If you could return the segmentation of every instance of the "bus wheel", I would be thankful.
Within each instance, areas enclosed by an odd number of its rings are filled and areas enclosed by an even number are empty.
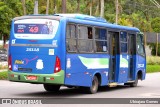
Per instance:
[[[98,84],[99,86],[98,81],[98,80],[97,76],[94,76],[93,80],[92,81],[92,86],[91,87],[87,87],[87,89],[88,93],[92,94],[96,93],[98,89]]]
[[[130,82],[130,87],[136,87],[138,84],[138,77],[137,75],[135,82],[131,83]]]
[[[55,85],[47,84],[43,84],[45,90],[49,92],[55,92],[59,91],[60,87],[60,85]]]

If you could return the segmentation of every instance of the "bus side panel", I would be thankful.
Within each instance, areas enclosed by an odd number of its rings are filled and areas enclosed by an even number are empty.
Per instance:
[[[137,55],[137,59],[136,70],[135,79],[136,77],[136,73],[137,75],[138,71],[142,71],[142,80],[144,80],[146,75],[146,61],[145,57],[143,57],[139,55]]]
[[[65,72],[66,66],[66,59],[65,61],[66,57],[66,36],[65,38],[66,34],[66,21],[67,23],[66,19],[64,19],[62,18],[60,22],[59,28],[60,26],[58,34],[59,35],[59,39],[60,39],[58,43],[59,43],[59,44],[58,51],[57,49],[59,56],[60,54],[61,62],[61,67]]]
[[[66,85],[81,86],[87,86],[87,87],[91,86],[92,82],[92,79],[95,73],[99,73],[101,76],[101,85],[107,85],[108,83],[108,73],[109,61],[109,57],[106,55],[84,54],[67,54],[66,59],[66,72],[65,83]]]

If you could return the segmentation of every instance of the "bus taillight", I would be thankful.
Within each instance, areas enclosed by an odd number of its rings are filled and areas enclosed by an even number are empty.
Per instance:
[[[58,56],[56,56],[56,60],[55,64],[54,73],[56,73],[60,71],[61,69],[61,65],[60,60]]]
[[[12,57],[13,56],[9,55],[8,60],[8,66],[9,70],[12,70]]]

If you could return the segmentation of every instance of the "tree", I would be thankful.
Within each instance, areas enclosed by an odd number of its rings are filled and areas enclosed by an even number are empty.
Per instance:
[[[92,12],[93,0],[90,0],[89,5],[90,15],[92,15]]]
[[[35,0],[34,3],[34,14],[38,14],[38,0]]]
[[[9,8],[14,11],[14,12],[16,16],[23,15],[22,1],[21,3],[20,0],[1,0],[4,2],[2,3],[6,3],[4,4],[8,6],[8,8]]]
[[[77,13],[80,13],[80,0],[77,0]]]
[[[15,13],[11,8],[8,8],[10,7],[3,2],[0,2],[0,12],[1,16],[0,17],[0,21],[1,25],[0,26],[0,33],[1,39],[3,36],[4,40],[3,38],[4,42],[3,47],[4,47],[6,39],[7,38],[9,37],[10,29],[11,21],[13,17],[15,17],[16,14]]]
[[[56,1],[57,0],[54,0],[54,13],[57,13]]]
[[[101,8],[100,17],[104,17],[104,0],[101,0]]]
[[[23,9],[23,15],[26,15],[26,11],[25,0],[20,0],[22,1]]]
[[[158,38],[158,33],[160,33],[160,18],[158,17],[154,18],[151,22],[151,25],[154,32],[157,32],[157,40]],[[149,44],[149,45],[151,49],[151,54],[154,55],[158,56],[156,55],[160,56],[160,44],[158,44],[158,39],[156,45],[155,43]]]
[[[66,13],[66,0],[62,0],[62,13]]]
[[[160,18],[158,17],[154,18],[151,22],[151,25],[154,32],[160,33]]]
[[[117,25],[118,21],[118,16],[119,12],[118,5],[118,0],[115,0],[116,13],[116,16],[115,20],[116,18],[115,22]]]
[[[26,0],[25,2],[26,10],[26,14],[33,14],[34,7],[34,3],[33,0]]]
[[[49,8],[49,0],[47,0],[46,12],[46,14],[48,14]]]
[[[96,7],[95,14],[95,16],[99,16],[99,15],[100,9],[99,11],[100,4],[100,0],[98,0]]]

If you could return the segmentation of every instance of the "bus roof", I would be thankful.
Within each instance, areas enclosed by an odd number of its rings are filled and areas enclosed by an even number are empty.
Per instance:
[[[70,22],[73,22],[85,24],[89,24],[94,25],[96,24],[97,26],[101,26],[110,28],[123,30],[127,30],[139,32],[141,31],[137,28],[133,27],[125,26],[114,24],[107,22],[104,18],[92,16],[87,15],[83,14],[61,14],[47,15],[39,14],[37,15],[30,15],[18,17],[14,18],[14,20],[24,19],[33,18],[48,18],[52,19],[53,18],[59,20],[63,17],[64,18],[69,19]],[[94,21],[94,24],[93,23]]]
[[[96,25],[102,26],[102,25],[109,28],[114,28],[122,30],[127,30],[139,32],[141,31],[137,28],[133,27],[125,26],[114,24],[107,22],[104,18],[91,16],[82,14],[54,14],[54,16],[57,16],[69,18],[71,22],[75,22],[75,18],[76,19],[80,19],[78,20],[76,20],[76,22],[80,23],[84,23],[80,20],[84,20],[85,21],[84,24],[87,24],[87,21],[89,25],[90,24],[94,22],[97,24]],[[97,22],[102,22],[100,23],[96,23]],[[88,22],[91,21],[93,22]]]
[[[83,14],[53,14],[56,16],[65,17],[77,19],[86,20],[99,22],[103,22],[106,23],[107,22],[104,18],[91,16]]]

